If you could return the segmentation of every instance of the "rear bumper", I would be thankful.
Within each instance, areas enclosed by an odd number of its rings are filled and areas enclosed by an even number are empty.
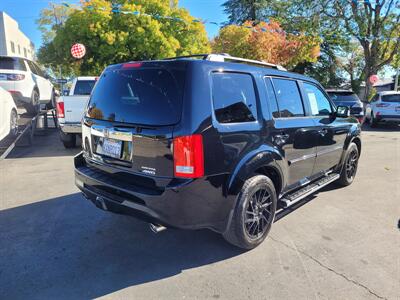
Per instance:
[[[117,213],[130,215],[148,222],[160,224],[165,226],[186,229],[193,229],[208,228],[218,232],[225,232],[230,214],[235,202],[236,197],[232,195],[228,196],[224,195],[223,190],[225,175],[219,175],[207,178],[192,180],[171,180],[167,186],[150,188],[125,181],[123,182],[114,175],[107,173],[88,165],[82,152],[75,157],[75,182],[78,188],[83,192],[84,196],[101,209]]]
[[[81,123],[60,123],[59,125],[62,132],[67,133],[81,134],[82,132],[82,130]]]
[[[400,123],[400,115],[388,115],[380,114],[375,116],[376,120],[380,122],[391,122]]]

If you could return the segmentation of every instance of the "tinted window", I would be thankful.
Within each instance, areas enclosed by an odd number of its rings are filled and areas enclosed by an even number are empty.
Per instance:
[[[92,118],[97,119],[119,122],[149,125],[171,125],[180,121],[182,107],[182,97],[184,82],[184,71],[178,70],[169,70],[157,68],[149,68],[127,69],[122,68],[106,70],[100,78],[93,92],[89,105],[88,116]]]
[[[26,67],[22,59],[17,58],[5,57],[0,57],[0,69],[14,70],[25,71],[26,71]]]
[[[279,111],[280,113],[280,117],[293,117],[304,116],[304,108],[302,102],[300,93],[296,81],[291,80],[279,79],[274,78],[273,81],[275,92],[277,98]]]
[[[358,96],[352,92],[342,92],[338,93],[332,92],[328,92],[329,95],[333,101],[341,101],[339,102],[345,101],[354,102],[358,102],[359,100]]]
[[[392,95],[383,95],[382,97],[382,101],[385,102],[400,102],[400,94],[394,94]]]
[[[275,118],[279,118],[280,116],[279,110],[278,107],[276,100],[275,94],[272,83],[270,78],[265,78],[266,87],[268,100],[269,105],[272,112],[272,116]]]
[[[331,105],[329,101],[322,91],[316,86],[312,84],[306,83],[304,83],[303,86],[310,105],[312,115],[317,116],[326,116],[331,114],[332,110]]]
[[[75,86],[74,93],[74,95],[90,95],[95,83],[95,80],[78,80]]]
[[[212,94],[215,113],[217,121],[221,123],[251,122],[256,120],[256,116],[257,112],[256,107],[256,98],[253,81],[251,76],[247,74],[231,73],[213,73],[212,77],[213,85]]]

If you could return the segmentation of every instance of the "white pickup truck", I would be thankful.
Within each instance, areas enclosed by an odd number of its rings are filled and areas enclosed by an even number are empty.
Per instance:
[[[81,121],[92,90],[98,77],[78,77],[73,80],[71,88],[68,96],[61,96],[57,101],[56,110],[57,108],[57,116],[60,129],[60,138],[66,148],[72,148],[76,146],[76,139],[77,135],[81,135]]]

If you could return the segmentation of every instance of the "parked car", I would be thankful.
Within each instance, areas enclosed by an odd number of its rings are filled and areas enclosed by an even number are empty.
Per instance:
[[[81,122],[85,108],[86,108],[89,97],[96,81],[96,77],[78,77],[73,80],[71,88],[68,96],[62,96],[58,98],[56,106],[58,121],[60,129],[60,138],[66,148],[71,148],[76,147],[76,136],[81,134]]]
[[[29,114],[36,114],[40,109],[40,104],[44,104],[50,107],[54,107],[55,101],[54,92],[54,88],[49,78],[38,64],[30,60],[20,57],[0,56],[0,86],[11,93],[17,105],[23,105]]]
[[[10,136],[16,136],[18,132],[18,117],[17,108],[12,97],[10,93],[6,91],[0,86],[0,141],[4,139],[5,137]]]
[[[353,91],[348,90],[326,89],[327,92],[336,106],[348,106],[350,109],[350,114],[355,117],[356,117],[358,121],[362,124],[364,120],[364,107],[363,102],[359,99],[358,95],[353,92]]]
[[[265,239],[273,223],[276,211],[289,207],[334,181],[343,186],[350,185],[355,178],[361,149],[360,125],[355,118],[350,117],[348,106],[335,107],[319,83],[311,78],[285,71],[275,65],[223,55],[212,54],[200,56],[153,61],[134,62],[112,65],[105,69],[93,90],[82,124],[83,151],[75,157],[75,171],[76,185],[90,201],[103,210],[135,216],[150,222],[154,232],[169,227],[191,229],[208,228],[220,233],[231,243],[245,249],[254,248]]]
[[[372,127],[376,126],[380,123],[400,123],[400,91],[385,91],[383,92],[378,92],[374,97],[370,103],[366,107],[366,117]]]

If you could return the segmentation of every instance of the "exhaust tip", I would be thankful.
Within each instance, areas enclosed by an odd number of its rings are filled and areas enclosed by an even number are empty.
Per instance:
[[[161,232],[167,229],[166,227],[161,225],[157,224],[150,223],[149,226],[150,224],[150,228],[152,232],[156,233],[156,234]]]

